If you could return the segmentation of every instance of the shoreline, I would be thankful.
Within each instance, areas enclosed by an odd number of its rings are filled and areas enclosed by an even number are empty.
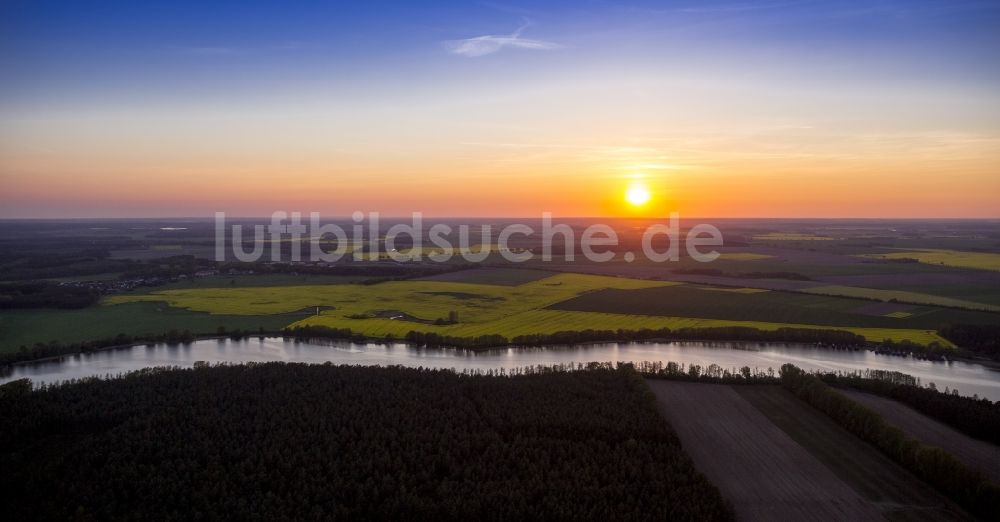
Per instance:
[[[477,353],[499,350],[536,348],[551,349],[558,347],[595,345],[613,343],[680,343],[689,342],[705,344],[722,343],[773,344],[807,347],[832,351],[868,351],[880,355],[908,358],[939,363],[961,362],[980,365],[992,371],[1000,371],[1000,362],[990,359],[957,355],[943,359],[921,357],[919,352],[906,352],[908,353],[880,351],[872,347],[833,347],[807,343],[730,339],[681,339],[655,338],[640,340],[604,340],[586,341],[568,344],[528,345],[509,344],[500,346],[477,348],[469,348],[454,346],[419,346],[400,340],[388,342],[384,338],[374,337],[367,337],[356,339],[342,339],[319,337],[294,337],[276,333],[257,333],[233,339],[230,335],[212,335],[196,336],[190,341],[172,343],[165,341],[139,342],[101,347],[86,351],[80,351],[14,362],[0,365],[0,374],[4,373],[5,369],[23,365],[37,364],[90,353],[130,349],[134,347],[156,345],[181,345],[210,340],[245,340],[253,338],[273,338],[290,339],[302,342],[331,341],[357,343],[391,344],[395,343],[404,344],[408,347],[429,350],[456,350]]]

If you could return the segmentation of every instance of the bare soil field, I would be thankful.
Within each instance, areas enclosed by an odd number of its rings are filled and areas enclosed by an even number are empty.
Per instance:
[[[942,448],[967,465],[984,473],[993,481],[1000,484],[1000,447],[985,441],[975,439],[921,413],[906,405],[887,398],[851,389],[837,389],[842,393],[883,416],[887,422],[898,427],[914,438],[926,444]]]
[[[969,518],[959,507],[907,470],[884,455],[874,447],[845,430],[828,417],[779,386],[734,386],[734,390],[754,406],[775,425],[813,455],[830,470],[881,511],[886,518],[899,521],[936,520],[961,520]]]
[[[740,520],[882,520],[878,510],[729,386],[656,380],[648,380],[649,385],[657,396],[660,411],[674,428],[697,468],[711,480],[733,506]]]
[[[778,386],[735,386],[648,380],[658,399],[660,410],[674,428],[695,464],[723,493],[741,520],[969,520],[968,516],[929,486],[867,444],[841,428],[824,415]]]

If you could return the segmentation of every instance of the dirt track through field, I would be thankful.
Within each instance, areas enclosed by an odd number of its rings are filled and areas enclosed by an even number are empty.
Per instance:
[[[722,492],[733,505],[739,520],[883,520],[880,512],[730,387],[719,385],[650,380],[649,385],[657,396],[660,409],[678,434],[685,448],[697,466]]]
[[[887,422],[898,427],[914,438],[926,444],[942,448],[967,465],[984,473],[995,483],[1000,484],[1000,447],[990,443],[973,438],[951,427],[925,415],[902,403],[879,396],[854,390],[838,389],[841,393],[882,415]]]

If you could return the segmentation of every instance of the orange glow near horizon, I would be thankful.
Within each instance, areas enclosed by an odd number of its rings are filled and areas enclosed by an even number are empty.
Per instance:
[[[164,162],[158,167],[114,161],[49,161],[32,164],[0,159],[0,163],[25,175],[0,177],[0,217],[143,217],[210,216],[215,210],[243,216],[265,216],[276,210],[318,211],[343,217],[358,209],[402,217],[416,211],[439,217],[536,217],[547,211],[559,216],[663,216],[674,210],[690,217],[997,217],[995,194],[1000,193],[1000,183],[988,164],[954,161],[950,166],[967,163],[963,173],[944,180],[936,171],[940,163],[902,165],[892,161],[875,161],[870,165],[830,161],[816,167],[781,161],[691,165],[636,181],[614,173],[622,167],[604,163],[589,165],[569,159],[499,169],[493,161],[469,162],[469,168],[438,162],[421,166],[398,163],[332,169],[296,162],[252,165],[240,161],[211,168],[179,162]],[[78,165],[88,165],[85,175]],[[669,185],[669,198],[662,192]]]
[[[1000,194],[1000,140],[987,133],[921,133],[906,131],[872,135],[837,130],[799,129],[752,132],[726,130],[722,123],[701,131],[653,128],[655,140],[638,131],[628,134],[630,117],[572,129],[544,122],[502,131],[486,125],[474,141],[454,122],[430,119],[404,122],[407,130],[368,120],[345,128],[332,117],[297,129],[298,116],[265,125],[248,125],[219,116],[122,115],[119,119],[92,116],[88,118],[55,115],[0,125],[0,217],[200,217],[223,211],[234,216],[266,216],[277,210],[318,211],[330,216],[346,216],[356,210],[403,217],[418,211],[430,217],[536,217],[547,211],[563,217],[665,216],[675,211],[689,217],[861,217],[892,218],[945,217],[1000,218],[995,194]],[[638,206],[622,196],[634,183],[647,187],[648,201]],[[506,121],[493,108],[480,119]],[[439,132],[417,132],[428,126]]]

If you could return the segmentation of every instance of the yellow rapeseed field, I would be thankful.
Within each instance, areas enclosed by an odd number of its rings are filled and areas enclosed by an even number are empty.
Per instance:
[[[146,301],[161,301],[175,307],[215,314],[267,315],[303,312],[309,316],[298,320],[289,316],[290,325],[320,325],[351,330],[372,337],[384,337],[387,333],[400,338],[411,330],[432,332],[459,337],[498,334],[511,338],[521,335],[585,329],[611,330],[622,329],[745,326],[769,330],[785,327],[829,329],[823,326],[781,323],[550,310],[543,308],[587,292],[608,288],[636,289],[679,284],[670,282],[564,273],[515,286],[509,286],[439,281],[391,281],[374,285],[342,284],[233,288],[201,288],[166,290],[137,295],[120,295],[107,298],[106,304]],[[885,339],[906,340],[926,344],[935,341],[949,345],[931,330],[838,327],[864,336],[873,342]],[[439,325],[422,322],[448,318],[452,313],[457,314],[458,323]],[[318,313],[309,314],[314,308],[321,308]]]

